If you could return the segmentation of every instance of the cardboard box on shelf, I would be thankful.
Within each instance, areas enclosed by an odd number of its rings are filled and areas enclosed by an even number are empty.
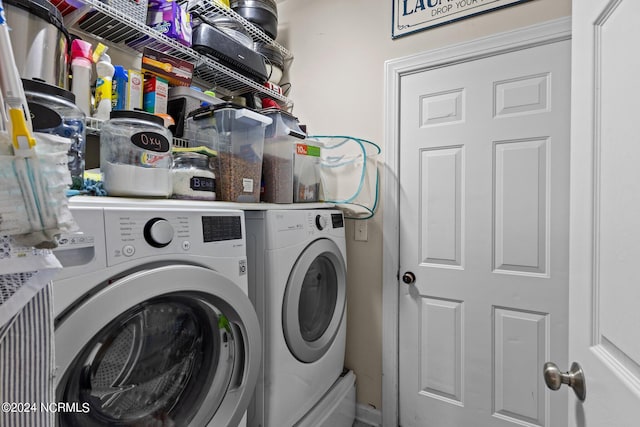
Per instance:
[[[171,86],[190,86],[192,81],[194,66],[192,63],[152,49],[145,47],[143,51],[142,66],[142,72],[145,74],[151,74],[166,80]]]
[[[145,76],[144,89],[144,94],[143,107],[145,111],[155,114],[167,114],[168,90],[168,82],[160,77],[152,75],[148,76]]]
[[[130,69],[128,72],[127,93],[126,100],[126,105],[125,109],[128,110],[143,109],[143,77],[140,71]]]

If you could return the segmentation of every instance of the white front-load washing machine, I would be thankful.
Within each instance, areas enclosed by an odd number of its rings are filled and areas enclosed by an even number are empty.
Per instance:
[[[283,210],[246,211],[247,231],[247,252],[249,263],[249,295],[254,304],[262,327],[263,341],[263,365],[252,404],[248,412],[248,425],[252,427],[290,427],[296,425],[324,398],[341,376],[344,366],[346,329],[346,244],[342,211],[331,209],[308,210],[290,209]],[[345,423],[351,426],[353,418]]]
[[[55,324],[56,396],[72,410],[58,412],[58,426],[157,426],[230,427],[246,423],[245,414],[256,384],[261,358],[261,338],[257,316],[247,294],[247,269],[244,216],[242,211],[214,209],[210,203],[78,197],[70,200],[71,211],[82,232],[61,236],[55,254],[64,266],[53,282]]]

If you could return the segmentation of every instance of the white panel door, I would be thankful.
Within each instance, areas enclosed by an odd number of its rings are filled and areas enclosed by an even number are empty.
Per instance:
[[[640,108],[640,53],[630,42],[640,40],[640,27],[637,22],[640,11],[639,0],[581,0],[573,2],[573,32],[574,42],[572,86],[571,217],[571,245],[570,360],[581,363],[585,373],[587,390],[585,403],[581,403],[564,387],[558,393],[569,394],[569,410],[571,425],[585,426],[637,427],[640,423],[640,337],[638,333],[640,322],[640,293],[638,266],[640,262],[640,149],[638,119]],[[557,363],[562,370],[569,368]]]
[[[568,277],[570,41],[563,41],[436,68],[403,76],[400,83],[400,276],[409,271],[416,276],[415,283],[399,285],[399,409],[401,426],[451,427],[566,426],[566,397],[556,396],[551,400],[541,374],[543,363],[551,358],[566,363],[568,346]]]

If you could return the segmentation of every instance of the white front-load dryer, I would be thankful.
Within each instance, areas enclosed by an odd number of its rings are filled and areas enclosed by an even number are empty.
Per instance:
[[[83,232],[61,236],[55,253],[64,267],[53,281],[55,323],[56,397],[73,410],[58,412],[58,426],[68,426],[236,426],[242,423],[256,383],[261,359],[261,337],[257,317],[247,294],[247,269],[244,214],[240,211],[214,209],[210,203],[98,198],[73,198],[70,203],[72,213]]]
[[[344,368],[346,326],[346,244],[342,211],[330,209],[302,210],[284,210],[246,211],[247,225],[247,251],[249,262],[249,295],[254,304],[262,327],[263,339],[263,365],[253,401],[248,413],[248,425],[252,427],[288,427],[296,425],[327,393],[339,378]]]

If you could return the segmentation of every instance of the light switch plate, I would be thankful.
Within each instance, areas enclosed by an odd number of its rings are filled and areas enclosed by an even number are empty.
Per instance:
[[[367,241],[368,239],[368,221],[366,220],[356,220],[355,223],[355,233],[354,240],[359,241]]]

